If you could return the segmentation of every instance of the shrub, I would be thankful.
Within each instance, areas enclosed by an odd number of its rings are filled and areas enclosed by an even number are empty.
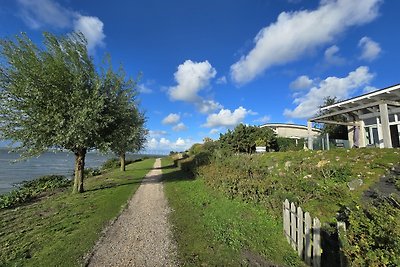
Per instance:
[[[400,220],[400,207],[395,207],[385,198],[381,198],[363,208],[356,205],[350,210],[348,219],[349,227],[346,236],[345,245],[343,251],[347,259],[351,266],[400,266],[400,228],[398,224]]]
[[[106,162],[105,161],[101,167],[102,170],[112,169],[120,167],[120,160],[116,158],[112,158],[108,159]]]
[[[36,198],[43,192],[49,191],[58,188],[62,188],[71,186],[72,182],[64,176],[58,175],[49,175],[40,177],[34,180],[28,181],[23,182],[19,188],[14,190],[9,193],[0,196],[0,209],[11,208],[32,200]]]

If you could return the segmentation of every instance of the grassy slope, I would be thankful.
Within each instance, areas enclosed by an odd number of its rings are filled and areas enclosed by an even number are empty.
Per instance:
[[[180,261],[186,266],[234,266],[278,264],[288,266],[302,266],[302,264],[287,243],[282,234],[282,226],[280,222],[273,219],[262,207],[244,203],[238,200],[230,200],[221,194],[206,187],[202,179],[188,179],[188,175],[177,168],[172,168],[172,159],[163,159],[163,174],[165,181],[165,190],[170,205],[173,211],[169,218],[174,226],[174,235],[178,244]]]
[[[93,246],[97,240],[102,229],[110,220],[116,217],[125,206],[131,195],[135,192],[144,176],[153,167],[154,159],[150,159],[128,165],[125,173],[115,170],[103,175],[86,179],[85,188],[87,192],[80,194],[72,195],[69,190],[48,196],[41,200],[15,209],[0,211],[0,265],[13,266],[78,266],[82,264],[83,257]]]

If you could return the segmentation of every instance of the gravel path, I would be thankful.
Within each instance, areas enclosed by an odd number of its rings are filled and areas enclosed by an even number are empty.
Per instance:
[[[137,191],[129,202],[128,206],[107,231],[104,237],[96,246],[92,257],[90,258],[88,266],[177,266],[176,257],[176,247],[171,238],[171,231],[167,221],[169,210],[168,204],[164,195],[163,185],[160,180],[161,176],[161,160],[157,158],[153,169],[146,175]]]

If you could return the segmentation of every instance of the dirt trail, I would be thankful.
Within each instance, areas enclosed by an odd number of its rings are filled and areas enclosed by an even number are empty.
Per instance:
[[[163,186],[161,179],[161,160],[157,158],[153,169],[146,175],[137,191],[129,202],[128,206],[107,231],[102,239],[96,246],[92,257],[90,258],[88,266],[177,266],[176,255],[176,247],[172,240],[171,230],[167,220],[169,211],[168,204],[164,195]]]

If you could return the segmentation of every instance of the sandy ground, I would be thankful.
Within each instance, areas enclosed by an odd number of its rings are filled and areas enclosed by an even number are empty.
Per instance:
[[[168,221],[169,208],[165,197],[161,180],[161,160],[157,158],[153,169],[146,175],[137,191],[129,202],[128,206],[118,218],[107,230],[104,236],[95,247],[93,255],[89,260],[88,266],[178,266],[176,259],[176,247],[172,240],[171,230]]]

